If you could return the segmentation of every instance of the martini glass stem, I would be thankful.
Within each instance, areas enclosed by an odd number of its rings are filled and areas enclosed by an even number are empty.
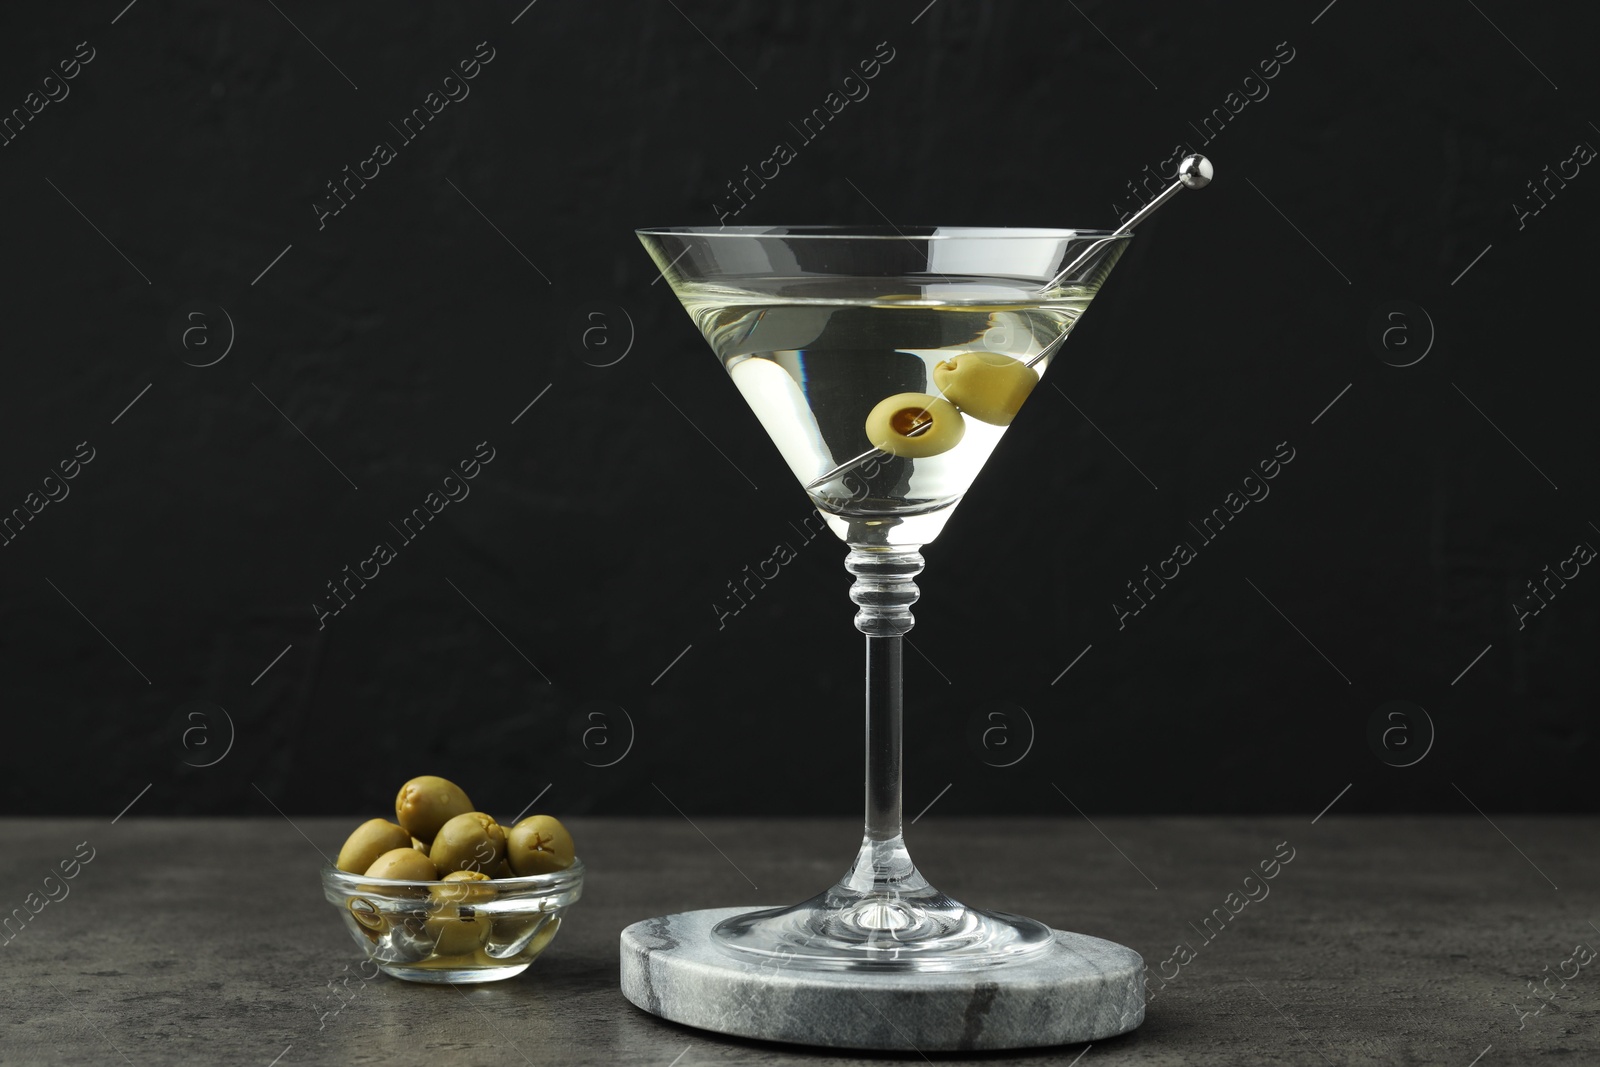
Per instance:
[[[902,834],[902,731],[903,725],[902,636],[870,636],[866,636],[866,802],[865,835],[870,842],[883,842],[897,840]]]
[[[917,547],[883,547],[854,544],[846,559],[846,569],[856,577],[850,596],[859,609],[854,624],[866,635],[865,826],[861,851],[845,883],[859,890],[892,893],[925,885],[912,864],[902,839],[902,762],[903,694],[902,663],[904,636],[915,623],[910,609],[920,595],[914,580],[925,565]]]
[[[866,635],[865,824],[862,842],[849,869],[831,888],[801,904],[733,916],[718,923],[712,933],[722,946],[753,959],[829,969],[878,968],[935,971],[982,967],[1048,950],[1056,935],[1035,920],[970,909],[931,886],[913,863],[902,836],[903,644],[914,622],[910,609],[920,596],[914,581],[925,565],[918,546],[852,543],[845,566],[856,579],[849,594],[859,609],[855,626]],[[883,536],[884,526],[863,523],[866,536]]]

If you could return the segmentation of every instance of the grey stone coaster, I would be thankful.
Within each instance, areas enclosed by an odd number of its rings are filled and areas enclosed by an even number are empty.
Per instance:
[[[724,908],[676,914],[634,923],[621,933],[621,989],[626,999],[648,1012],[685,1025],[731,1035],[807,1045],[861,1049],[934,1051],[1011,1049],[1093,1041],[1133,1030],[1144,1020],[1143,959],[1133,950],[1099,938],[1058,931],[1055,947],[1037,959],[970,972],[937,974],[861,973],[804,970],[792,965],[746,963],[733,957],[711,941],[711,928],[722,919],[756,909]]]

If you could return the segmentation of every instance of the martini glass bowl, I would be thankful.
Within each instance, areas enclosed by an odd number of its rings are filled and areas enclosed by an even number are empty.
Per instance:
[[[865,829],[858,853],[838,882],[809,901],[725,918],[712,931],[718,946],[746,962],[835,971],[967,971],[1031,959],[1051,948],[1055,932],[1031,918],[969,908],[931,886],[912,861],[902,834],[902,638],[912,627],[923,548],[939,534],[1126,247],[1131,234],[1098,230],[1000,228],[678,227],[639,230],[640,239],[831,530],[847,545],[856,623],[866,640]],[[1025,488],[1006,502],[1002,521],[1026,521],[1043,488],[1034,495]]]

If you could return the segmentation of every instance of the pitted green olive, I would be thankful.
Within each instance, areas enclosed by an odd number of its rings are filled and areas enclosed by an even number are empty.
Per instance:
[[[871,444],[890,455],[912,458],[924,458],[938,455],[953,448],[961,441],[965,428],[961,413],[949,401],[920,393],[908,392],[893,395],[879,402],[872,410],[865,423],[865,432]]]
[[[410,846],[412,840],[409,834],[397,824],[380,819],[372,819],[360,825],[349,837],[340,850],[336,864],[338,870],[358,874],[365,873],[380,856],[389,851]]]
[[[1005,354],[983,351],[973,351],[949,358],[935,365],[933,375],[935,383],[946,399],[966,415],[993,425],[1008,426],[1039,380],[1038,375],[1021,361]]]
[[[431,846],[435,835],[444,824],[455,816],[474,811],[474,806],[461,788],[448,780],[437,776],[420,776],[407,781],[397,795],[395,806],[397,821],[410,835]]]
[[[424,925],[424,937],[433,944],[433,952],[440,956],[454,956],[472,953],[487,940],[491,927],[491,920],[486,916],[474,914],[471,907],[449,908],[450,914],[442,914],[428,918]]]
[[[450,957],[466,955],[474,952],[486,941],[490,931],[490,923],[485,919],[469,919],[465,920],[429,920],[425,926],[425,936],[433,941],[435,955],[442,957]]]
[[[473,952],[487,940],[492,922],[490,918],[477,912],[476,907],[494,898],[496,892],[488,883],[490,878],[480,871],[458,870],[445,875],[438,885],[429,889],[432,907],[424,926],[424,937],[433,943],[436,956],[456,956]]]
[[[490,876],[480,871],[458,870],[446,874],[438,885],[430,888],[430,895],[434,903],[442,908],[464,905],[476,905],[495,899],[496,891],[492,886],[477,884],[490,882]]]
[[[559,821],[547,815],[534,815],[520,821],[513,829],[507,844],[507,858],[513,871],[520,877],[550,873],[570,867],[575,859],[575,848],[571,835]]]
[[[515,873],[511,868],[508,860],[503,858],[499,864],[488,872],[492,878],[498,879],[515,877]],[[508,843],[508,849],[512,827],[499,823],[500,829]]]
[[[364,873],[365,877],[414,881],[434,881],[438,879],[438,871],[431,859],[408,845],[403,848],[396,848],[381,855]]]
[[[506,855],[506,839],[500,827],[492,817],[480,812],[467,812],[451,818],[439,829],[427,855],[443,874],[456,870],[493,871]]]

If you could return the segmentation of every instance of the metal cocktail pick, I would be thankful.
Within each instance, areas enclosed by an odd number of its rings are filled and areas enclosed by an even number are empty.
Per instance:
[[[1205,155],[1191,154],[1182,159],[1175,173],[1175,180],[1149,203],[1128,218],[1110,235],[1099,238],[1039,290],[1044,293],[1053,290],[1108,243],[1125,236],[1184,188],[1201,189],[1211,182],[1215,170]],[[836,466],[804,487],[808,492],[874,458],[888,454],[883,449],[874,448]],[[1024,364],[1031,368],[1058,348],[1072,328],[1071,324]],[[916,437],[931,428],[931,420],[924,425],[914,428],[905,436]]]
[[[1180,163],[1173,182],[1149,203],[1122,223],[1112,234],[1093,243],[1070,264],[1042,287],[1040,291],[1049,291],[1057,287],[1083,263],[1093,256],[1106,243],[1129,234],[1135,226],[1147,218],[1183,188],[1199,189],[1209,184],[1214,172],[1210,162],[1204,155],[1195,154],[1185,157]]]

